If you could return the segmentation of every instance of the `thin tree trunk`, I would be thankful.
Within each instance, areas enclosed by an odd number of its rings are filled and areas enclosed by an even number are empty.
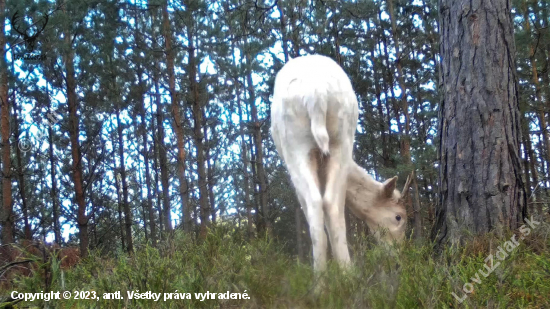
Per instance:
[[[543,136],[542,131],[538,136],[540,142],[538,144],[538,150],[541,166],[541,173],[540,186],[539,190],[542,190],[541,194],[544,194],[544,197],[548,198],[550,196],[548,192],[542,188],[542,186],[546,186],[546,184],[549,180],[547,175],[548,175],[547,162],[544,155],[545,153],[545,146],[543,142]]]
[[[209,142],[207,128],[208,130],[208,126],[206,122],[206,116],[203,112],[203,120],[204,136],[206,152],[207,173],[208,179],[208,193],[209,201],[212,223],[215,224],[217,217],[217,209],[215,203],[214,189],[215,183],[214,175],[215,169],[216,164],[211,155],[211,146]],[[215,128],[215,124],[210,125],[210,136],[214,137],[216,133]]]
[[[66,50],[63,56],[63,61],[65,65],[66,75],[66,86],[67,100],[69,112],[69,132],[71,148],[72,164],[72,170],[75,193],[75,197],[78,209],[77,212],[77,222],[79,230],[80,252],[81,257],[87,257],[88,253],[89,240],[88,231],[88,216],[86,213],[86,207],[83,184],[82,159],[79,142],[79,128],[78,101],[76,93],[76,84],[74,64],[74,53],[72,45],[72,37],[69,27],[66,27],[64,35],[64,41]],[[63,6],[63,12],[67,18],[69,14]]]
[[[188,66],[188,73],[191,99],[194,123],[194,127],[193,128],[196,151],[198,175],[199,197],[200,216],[201,220],[200,231],[200,237],[205,238],[207,229],[210,223],[210,210],[208,207],[207,177],[205,167],[204,142],[204,138],[202,128],[202,116],[203,114],[202,103],[199,97],[199,90],[197,82],[197,64],[195,56],[195,52],[193,32],[192,26],[188,25],[187,32],[189,45],[188,48],[189,55]],[[192,24],[193,20],[189,23]]]
[[[164,216],[163,204],[164,200],[161,195],[161,191],[159,188],[159,169],[162,175],[162,170],[159,162],[161,159],[160,147],[164,147],[164,140],[158,140],[160,133],[158,130],[162,123],[157,120],[162,118],[157,114],[162,113],[161,98],[159,83],[160,80],[158,70],[153,70],[153,82],[155,90],[154,95],[150,97],[151,102],[155,102],[156,108],[156,113],[153,113],[153,108],[151,105],[151,121],[152,125],[153,149],[154,156],[153,157],[153,169],[155,172],[155,179],[156,211],[158,212],[159,220],[159,238],[163,235],[165,221]],[[156,39],[156,35],[152,37],[153,46],[158,50],[162,48]],[[152,24],[157,24],[157,14],[150,14]],[[159,57],[155,57],[155,62],[160,62]],[[160,146],[156,144],[160,142]],[[167,225],[171,228],[170,224]],[[164,192],[163,188],[162,192]]]
[[[93,241],[92,244],[97,244],[97,226],[95,214],[93,211],[90,215],[90,219],[92,223],[90,224],[90,228],[92,236]],[[93,186],[93,182],[90,180],[90,198],[90,204],[93,210],[94,206],[95,208],[94,199],[94,193],[93,195],[94,190]],[[88,160],[88,171],[92,172],[93,168],[93,165],[92,160]],[[99,191],[97,192],[101,192],[103,191]],[[93,154],[90,155],[93,156]]]
[[[252,208],[252,204],[250,198],[250,185],[248,168],[249,164],[248,155],[248,147],[245,138],[245,123],[243,115],[241,100],[240,86],[239,82],[236,82],[236,86],[237,104],[239,119],[239,132],[241,140],[241,159],[243,163],[242,171],[243,169],[244,187],[243,189],[244,193],[244,199],[247,215],[247,225],[248,237],[251,239],[253,236],[253,225]]]
[[[543,101],[542,96],[541,86],[539,82],[539,77],[537,65],[537,61],[535,53],[536,52],[531,39],[529,42],[529,59],[530,65],[532,72],[532,81],[535,87],[535,99],[536,97],[535,109],[536,109],[539,122],[540,129],[543,135],[545,144],[547,157],[546,160],[550,163],[550,136],[547,125],[545,111],[545,106]],[[529,14],[528,10],[527,1],[524,0],[523,4],[524,16],[524,27],[526,32],[530,34],[531,28]],[[547,74],[542,74],[543,78]]]
[[[258,185],[258,180],[256,168],[256,158],[254,146],[253,137],[249,138],[249,144],[248,146],[250,150],[251,159],[250,159],[252,174],[252,180],[253,178],[252,187],[253,204],[255,212],[256,231],[258,234],[265,229],[263,226],[262,216],[259,205],[258,198],[259,200]]]
[[[5,57],[6,53],[5,46],[6,46],[5,27],[5,0],[0,0],[0,12],[1,16],[0,21],[0,110],[0,129],[2,137],[2,172],[3,176],[2,181],[2,196],[3,208],[1,213],[0,223],[2,227],[2,240],[3,244],[13,243],[14,225],[12,198],[11,168],[10,146],[10,105],[8,99],[8,68]]]
[[[48,117],[50,121],[48,128],[49,148],[50,174],[51,178],[50,177],[51,185],[50,195],[52,202],[53,228],[55,240],[56,244],[61,245],[62,240],[59,222],[60,213],[59,212],[59,204],[57,198],[57,192],[56,169],[56,162],[54,154],[54,135],[53,126],[56,119],[53,118],[55,114],[51,111],[51,104],[49,88],[49,84],[50,83],[46,82],[46,86],[48,109]]]
[[[285,58],[285,64],[289,59],[288,54],[289,56],[289,51],[287,35],[286,26],[286,20],[283,8],[282,7],[282,3],[278,1],[277,6],[277,7],[279,14],[280,27],[281,35],[282,39],[283,51]]]
[[[126,176],[124,152],[123,129],[120,120],[120,113],[118,105],[116,108],[117,131],[118,133],[118,151],[120,163],[120,172],[122,188],[123,196],[123,204],[125,223],[126,249],[128,253],[133,253],[132,226],[132,215],[129,204],[128,199],[128,186]]]
[[[382,152],[382,158],[383,166],[387,168],[390,167],[396,167],[391,157],[390,152],[390,143],[392,139],[390,118],[391,117],[389,113],[385,115],[383,110],[383,106],[385,105],[387,109],[387,104],[383,104],[381,97],[382,90],[380,84],[380,78],[378,74],[378,68],[376,64],[375,50],[373,45],[370,50],[371,56],[373,74],[376,98],[377,100],[377,108],[380,119],[381,144]],[[367,28],[370,33],[371,30],[370,23],[368,23]],[[376,19],[375,22],[377,24],[380,22]],[[387,102],[387,96],[385,96],[386,100]]]
[[[405,83],[401,61],[403,61],[400,48],[399,34],[398,36],[393,0],[387,0],[389,13],[391,21],[392,33],[394,41],[396,53],[396,59],[395,63],[398,75],[397,77],[400,89],[401,89],[401,111],[405,119],[404,128],[401,140],[401,154],[406,165],[414,171],[414,166],[412,165],[410,149],[410,117],[408,109],[407,92],[407,88]],[[421,237],[422,229],[422,219],[420,209],[421,207],[418,193],[415,192],[413,201],[411,201],[411,195],[408,195],[408,204],[412,202],[414,213],[413,218],[414,236],[417,240]],[[418,185],[414,176],[411,183],[417,191]]]
[[[183,122],[178,101],[178,94],[176,90],[175,84],[174,60],[175,56],[174,49],[172,45],[172,37],[168,12],[168,3],[167,1],[162,5],[163,29],[163,36],[165,40],[166,63],[168,75],[168,80],[171,103],[172,125],[172,129],[175,133],[176,137],[178,153],[177,160],[178,172],[177,174],[179,182],[179,190],[182,206],[184,229],[189,232],[191,226],[189,222],[190,214],[188,203],[188,185],[185,176],[185,166],[186,154],[184,146],[184,141]],[[184,227],[189,226],[189,228]]]
[[[540,84],[536,85],[539,89],[540,100],[539,109],[539,119],[544,119],[541,123],[541,127],[544,127],[543,132],[545,136],[547,160],[547,164],[550,164],[550,136],[547,119],[549,118],[550,108],[550,65],[549,67],[550,57],[550,44],[546,39],[546,50],[549,54],[547,56],[544,50],[544,44],[537,50],[542,50],[543,59],[541,59],[545,65],[541,70],[541,74],[543,83],[542,84],[546,90],[545,100],[543,100],[542,89]],[[538,25],[538,35],[541,35],[544,29],[548,30],[549,27],[548,22],[548,3],[543,4],[543,9],[539,9],[539,2],[533,0],[534,22]],[[535,78],[535,74],[533,74],[533,81]],[[541,42],[545,39],[540,38]],[[537,84],[538,82],[538,73],[537,75]],[[533,59],[535,59],[535,55],[533,55]],[[541,206],[543,205],[539,204],[537,205]]]
[[[59,204],[57,198],[57,193],[56,170],[56,161],[54,155],[53,142],[54,144],[54,137],[53,128],[49,127],[48,129],[50,166],[50,176],[51,185],[50,196],[52,200],[53,229],[56,244],[61,245],[62,241],[59,221],[60,215]]]
[[[524,161],[523,159],[524,167],[525,183],[526,193],[529,200],[532,195],[531,179],[530,174],[529,150],[530,144],[528,147],[530,137],[528,131],[529,131],[527,125],[529,124],[523,124],[527,121],[522,110],[521,114],[522,116],[522,140],[524,152]],[[533,205],[531,202],[528,209],[531,214],[533,213]],[[528,204],[530,201],[528,200]]]
[[[157,144],[157,138],[158,134],[153,134],[153,169],[155,172],[155,177],[154,181],[155,183],[156,209],[158,213],[159,219],[159,235],[161,235],[164,229],[163,228],[164,221],[163,216],[162,205],[161,190],[159,190],[159,165],[158,161],[159,155]],[[157,117],[153,116],[156,114],[152,113],[152,132],[158,132],[157,129],[158,124],[155,125]],[[160,102],[158,82],[155,81],[156,97],[156,102]],[[157,109],[160,107],[157,103]],[[151,98],[152,102],[154,100]]]
[[[169,183],[168,174],[167,157],[167,153],[164,142],[164,127],[162,117],[163,112],[162,110],[162,106],[159,101],[157,104],[157,133],[158,134],[157,138],[159,153],[159,159],[161,174],[161,181],[163,196],[163,214],[165,231],[172,232],[171,211],[169,195]]]
[[[391,131],[387,129],[386,122],[386,117],[383,111],[383,104],[381,98],[381,92],[377,70],[374,47],[370,50],[371,56],[371,60],[373,64],[373,68],[372,66],[377,105],[377,109],[380,119],[379,128],[381,135],[381,143],[380,147],[382,148],[382,163],[385,168],[393,166],[390,160],[389,149],[389,141],[391,138]],[[387,135],[386,131],[390,132]],[[370,32],[370,26],[369,29]]]
[[[259,183],[259,194],[261,214],[261,220],[260,228],[263,228],[268,234],[271,233],[271,226],[270,217],[267,200],[268,185],[263,163],[263,148],[261,130],[261,124],[259,120],[256,104],[256,95],[252,79],[252,73],[251,68],[252,58],[249,51],[246,52],[246,74],[249,97],[249,103],[251,107],[251,115],[254,144],[256,152],[255,165]]]
[[[117,193],[117,200],[118,220],[120,232],[121,244],[122,250],[126,250],[126,245],[125,241],[126,239],[124,231],[123,217],[122,210],[122,200],[120,186],[120,182],[119,184],[120,178],[118,177],[118,173],[116,170],[116,162],[113,157],[113,166],[115,175],[115,186]],[[114,142],[113,145],[115,144]]]
[[[153,208],[152,191],[150,170],[149,163],[148,137],[147,130],[144,99],[145,94],[141,78],[141,68],[138,71],[138,83],[140,86],[141,91],[140,96],[140,113],[141,123],[140,128],[142,136],[143,144],[143,154],[145,170],[145,178],[147,198],[146,207],[148,213],[148,217],[150,230],[150,237],[152,245],[156,247],[156,229],[155,218]]]
[[[155,247],[157,239],[156,238],[157,232],[156,230],[155,217],[153,209],[153,204],[151,180],[149,161],[148,136],[147,132],[146,113],[145,102],[146,86],[142,80],[143,70],[140,62],[138,62],[136,71],[137,75],[139,91],[139,104],[140,124],[139,129],[141,132],[143,143],[143,158],[145,169],[145,180],[147,200],[146,203],[146,210],[148,214],[148,218],[149,223],[151,244]],[[136,10],[135,15],[136,24],[135,28],[136,45],[140,47],[143,43],[140,31],[141,31],[142,20],[138,10]],[[144,223],[148,219],[144,217]],[[156,41],[154,46],[156,47]]]
[[[21,148],[19,144],[16,148],[17,169],[18,183],[18,187],[22,204],[21,207],[23,215],[24,229],[24,238],[29,241],[32,240],[32,235],[31,228],[29,222],[28,206],[25,191],[25,182],[23,166],[23,162],[21,152]],[[15,124],[14,128],[14,132],[15,136],[21,140],[19,129],[20,124],[18,114],[20,111],[15,101],[15,95],[14,97],[13,106],[14,120]]]
[[[467,11],[463,10],[463,1],[451,0],[439,0],[440,24],[441,88],[444,92],[440,106],[439,134],[441,143],[440,150],[440,170],[439,203],[432,237],[440,244],[445,242],[460,243],[466,236],[465,231],[478,235],[493,230],[500,234],[505,230],[518,228],[526,214],[526,197],[520,160],[520,117],[518,99],[518,85],[515,66],[515,48],[510,7],[510,0],[482,1]]]
[[[148,243],[149,242],[148,225],[147,220],[148,222],[147,213],[147,203],[141,200],[140,202],[142,207],[142,217],[144,229],[145,238],[145,242]],[[138,163],[138,183],[140,187],[140,195],[143,196],[144,190],[148,190],[146,186],[144,186],[142,174],[141,176],[141,165],[142,164]]]

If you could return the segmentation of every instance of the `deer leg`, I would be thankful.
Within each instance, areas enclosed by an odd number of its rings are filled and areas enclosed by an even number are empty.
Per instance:
[[[330,240],[333,255],[340,265],[346,267],[350,266],[350,258],[347,244],[345,218],[344,212],[347,178],[349,165],[347,157],[352,155],[346,153],[348,149],[343,149],[339,147],[330,148],[330,158],[327,162],[326,167],[326,179],[325,190],[323,198],[323,204],[326,220],[326,225]]]
[[[323,202],[319,187],[319,182],[317,174],[317,163],[315,159],[312,160],[308,155],[294,155],[292,160],[288,160],[288,170],[291,176],[292,181],[296,189],[297,195],[307,220],[313,249],[314,267],[315,271],[322,271],[326,269],[327,251],[327,238],[324,229],[324,221]]]

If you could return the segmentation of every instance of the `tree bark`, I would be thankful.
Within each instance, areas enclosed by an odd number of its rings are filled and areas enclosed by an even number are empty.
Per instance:
[[[8,99],[8,68],[5,57],[6,53],[5,20],[6,9],[5,8],[5,0],[0,0],[0,12],[1,16],[0,21],[0,110],[0,129],[2,137],[2,199],[3,205],[0,219],[0,223],[2,228],[2,243],[6,244],[14,242],[13,233],[14,235],[14,224],[12,198],[11,168],[10,143],[10,105]]]
[[[190,215],[190,211],[188,205],[188,185],[185,176],[185,166],[186,154],[184,146],[184,141],[183,122],[178,101],[178,95],[176,88],[174,66],[174,57],[175,59],[174,49],[172,45],[172,36],[170,27],[170,23],[167,6],[169,5],[167,1],[162,5],[163,27],[163,34],[165,41],[166,62],[168,75],[168,80],[170,96],[171,100],[172,128],[175,133],[176,137],[178,153],[177,159],[179,187],[180,198],[181,198],[184,228],[187,232],[191,232]]]
[[[239,120],[239,133],[241,140],[241,158],[243,165],[242,169],[243,171],[244,189],[243,187],[244,200],[247,216],[247,230],[249,239],[253,238],[253,225],[252,208],[252,204],[250,198],[250,184],[249,177],[250,179],[248,168],[249,164],[248,155],[248,147],[245,138],[245,123],[243,115],[242,104],[241,99],[240,84],[236,81],[236,86],[237,104]]]
[[[203,124],[205,145],[206,161],[207,166],[208,188],[208,195],[210,211],[211,215],[212,223],[215,224],[217,219],[217,210],[215,203],[214,189],[215,183],[215,176],[214,176],[216,164],[215,159],[211,153],[212,148],[209,141],[208,136],[208,125],[206,121],[206,116],[203,112]],[[215,124],[210,125],[210,136],[216,137]],[[220,217],[222,214],[220,211]]]
[[[410,117],[408,109],[407,92],[408,90],[405,83],[401,61],[403,60],[400,50],[400,44],[395,15],[393,0],[387,0],[389,13],[391,22],[392,32],[396,53],[396,59],[395,64],[397,71],[397,75],[398,82],[401,92],[401,111],[404,117],[405,122],[401,137],[401,155],[405,163],[412,171],[415,175],[414,167],[411,160],[410,141]],[[411,183],[415,189],[415,193],[412,195],[407,195],[407,205],[412,203],[414,212],[413,217],[414,236],[417,240],[421,237],[422,229],[422,220],[420,208],[421,208],[418,192],[418,185],[414,176]],[[414,195],[414,201],[411,199]],[[407,191],[409,188],[405,188]]]
[[[148,141],[146,113],[145,103],[146,87],[142,79],[143,71],[141,64],[138,59],[136,68],[139,92],[139,104],[140,124],[139,129],[141,132],[143,143],[143,158],[145,169],[145,182],[147,199],[146,204],[146,212],[149,214],[147,219],[144,214],[144,223],[148,218],[151,243],[155,248],[157,239],[156,240],[157,234],[153,206],[152,187],[151,182]],[[135,27],[136,47],[142,46],[143,42],[140,30],[141,31],[142,20],[139,11],[136,9],[135,16],[136,23]],[[154,45],[156,48],[156,41]]]
[[[545,65],[541,71],[542,80],[546,90],[545,100],[543,100],[542,91],[539,81],[537,69],[534,63],[536,63],[535,51],[533,48],[531,55],[533,59],[531,60],[533,72],[533,80],[538,91],[537,100],[539,100],[539,104],[538,108],[540,123],[545,139],[547,159],[547,163],[550,164],[550,135],[547,124],[548,124],[547,119],[549,118],[550,108],[550,77],[549,62],[550,60],[548,56],[544,60]],[[532,1],[534,14],[534,23],[538,25],[539,29],[537,29],[538,35],[542,35],[541,31],[548,28],[548,4],[544,5],[542,11],[539,7],[539,3],[536,1]],[[546,47],[548,52],[550,52],[550,44],[546,39]],[[536,49],[539,50],[544,50],[544,45]],[[545,41],[541,37],[539,41]]]
[[[54,134],[53,127],[55,119],[51,118],[48,128],[49,150],[50,176],[51,186],[50,195],[52,202],[53,230],[56,244],[61,245],[62,241],[60,228],[59,221],[60,216],[59,205],[57,198],[57,192],[56,169],[56,161],[54,155]],[[51,104],[49,88],[49,84],[47,81],[46,86],[46,90],[48,109],[48,118],[54,117],[51,108]]]
[[[383,109],[383,104],[381,98],[381,92],[376,61],[374,47],[372,47],[370,51],[372,65],[375,93],[377,104],[377,109],[380,119],[379,128],[381,136],[381,143],[380,147],[382,148],[382,165],[386,168],[391,167],[394,165],[391,161],[391,158],[389,148],[389,142],[391,139],[391,133],[389,119],[385,115]],[[370,32],[370,26],[369,29]]]
[[[164,142],[164,127],[162,117],[163,112],[161,103],[157,101],[157,111],[156,115],[157,119],[157,139],[159,154],[159,162],[161,173],[161,181],[163,197],[163,213],[164,225],[165,231],[170,232],[172,231],[171,218],[171,209],[169,195],[169,182],[167,160],[167,153],[166,148]],[[158,99],[160,100],[160,96]]]
[[[123,204],[125,223],[126,249],[128,253],[133,253],[132,226],[132,215],[129,204],[128,199],[128,187],[126,174],[124,152],[123,131],[122,126],[120,120],[120,113],[118,105],[116,108],[117,131],[118,135],[118,143],[119,145],[118,152],[120,163],[120,172],[123,196]]]
[[[157,135],[153,133],[153,155],[154,153],[153,162],[153,169],[155,172],[155,177],[154,181],[155,185],[156,207],[156,211],[158,212],[159,220],[159,238],[162,233],[163,229],[163,225],[164,219],[163,221],[162,200],[162,195],[159,189],[159,170],[157,144]],[[156,121],[156,117],[152,117],[152,132],[157,132],[155,123]]]
[[[251,109],[251,115],[254,144],[256,152],[255,164],[259,185],[259,196],[261,213],[260,217],[261,221],[259,224],[260,230],[264,229],[268,234],[271,233],[271,225],[267,199],[267,192],[268,188],[266,176],[263,163],[263,149],[261,129],[261,124],[259,120],[256,104],[256,96],[252,78],[252,72],[251,68],[252,58],[249,51],[247,51],[246,58],[246,74],[249,97],[249,102]]]
[[[148,137],[145,111],[144,96],[145,95],[143,86],[141,78],[141,70],[139,70],[138,75],[139,75],[138,80],[141,89],[140,94],[140,113],[141,123],[140,127],[142,136],[143,144],[143,153],[145,169],[145,176],[147,201],[146,208],[148,213],[148,217],[150,230],[150,237],[152,245],[156,247],[156,237],[157,233],[156,228],[154,211],[153,210],[152,189],[149,162]]]
[[[196,151],[198,175],[199,197],[200,216],[201,220],[200,229],[200,237],[202,238],[206,237],[207,228],[210,224],[210,211],[208,203],[207,175],[205,165],[204,137],[202,127],[202,122],[203,112],[202,103],[199,96],[199,90],[197,80],[197,65],[195,53],[193,26],[191,25],[193,21],[191,20],[188,25],[187,32],[189,45],[188,46],[189,57],[188,64],[188,71],[190,91],[190,101],[192,105],[194,124],[193,128]]]
[[[140,201],[142,208],[142,212],[143,228],[145,236],[145,242],[148,243],[149,241],[148,218],[147,202],[141,201]],[[140,189],[140,193],[142,196],[146,189],[147,191],[147,187],[148,186],[144,185],[143,178],[141,174],[141,165],[142,164],[138,163],[138,171],[139,169],[138,178],[139,178],[138,182]]]
[[[151,112],[152,114],[152,122],[153,142],[153,151],[154,155],[153,160],[153,169],[155,172],[155,183],[156,201],[157,209],[159,217],[159,238],[164,230],[164,212],[163,207],[164,199],[162,198],[163,192],[159,187],[159,183],[163,181],[159,179],[159,169],[161,175],[163,170],[160,167],[160,156],[161,158],[160,150],[158,144],[159,143],[158,139],[161,135],[159,131],[159,124],[158,120],[160,119],[159,115],[161,106],[160,103],[160,92],[159,87],[158,78],[157,74],[154,74],[154,79],[155,91],[154,100],[151,96],[151,101],[156,103],[156,113]],[[160,178],[162,179],[162,175]]]
[[[536,109],[539,123],[539,126],[544,138],[544,145],[545,143],[547,157],[546,160],[550,163],[550,137],[547,126],[545,111],[545,106],[542,97],[542,93],[541,86],[539,80],[539,75],[537,65],[536,52],[531,39],[529,42],[529,59],[532,75],[531,75],[533,84],[535,87],[535,95],[536,103],[534,104]],[[527,1],[524,1],[523,5],[524,15],[524,28],[527,33],[531,34],[531,28],[529,14],[528,10]],[[543,78],[546,74],[542,74]]]
[[[67,100],[69,112],[69,132],[71,148],[73,181],[75,192],[75,197],[78,209],[77,212],[77,222],[79,230],[80,251],[81,257],[87,257],[88,253],[89,238],[88,233],[88,216],[86,213],[86,207],[83,184],[82,159],[79,142],[79,128],[78,101],[76,93],[76,85],[74,63],[74,52],[72,46],[72,36],[68,26],[64,31],[64,40],[66,51],[63,55],[63,61],[65,65],[66,75],[66,86]],[[63,6],[64,15],[68,18],[68,13]]]
[[[524,153],[524,158],[523,162],[524,166],[525,184],[527,199],[531,198],[533,194],[531,186],[530,164],[529,159],[529,154],[531,145],[527,120],[527,117],[524,116],[524,112],[522,110],[521,114],[522,122],[522,141]],[[530,213],[533,213],[533,208],[531,203],[529,209],[528,209]]]
[[[32,240],[32,235],[31,228],[29,222],[28,206],[25,191],[25,182],[23,164],[22,156],[21,152],[21,148],[18,143],[18,147],[16,147],[17,171],[19,191],[22,205],[21,206],[22,211],[23,215],[24,229],[24,238],[27,240]],[[15,95],[13,103],[14,120],[15,124],[14,129],[15,136],[21,140],[19,128],[20,124],[18,114],[20,111],[15,101]]]
[[[521,225],[526,213],[526,195],[522,175],[519,150],[520,134],[520,117],[518,99],[518,84],[516,75],[515,48],[509,0],[481,1],[470,7],[471,2],[455,0],[439,0],[439,8],[441,75],[440,88],[444,93],[441,100],[439,132],[440,142],[439,204],[432,236],[439,244],[446,242],[458,243],[465,238],[466,233],[479,234],[494,230],[500,233],[509,228],[514,229]]]
[[[125,244],[126,236],[125,238],[122,210],[122,200],[119,179],[118,174],[116,170],[116,161],[113,156],[113,168],[115,176],[115,187],[117,194],[117,203],[118,217],[118,221],[120,232],[121,244],[122,250],[126,250],[126,242]],[[115,144],[113,139],[113,145]]]

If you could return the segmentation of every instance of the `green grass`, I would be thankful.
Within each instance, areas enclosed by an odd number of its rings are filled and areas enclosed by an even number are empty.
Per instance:
[[[480,276],[481,283],[473,283],[474,290],[461,304],[452,296],[451,291],[461,298],[465,293],[461,290],[465,283],[471,283],[478,269],[483,269],[484,260],[513,234],[500,238],[490,235],[473,239],[460,248],[450,246],[438,255],[429,243],[419,244],[409,241],[392,251],[373,244],[370,239],[362,239],[352,248],[354,267],[345,273],[332,263],[318,281],[314,278],[311,265],[296,262],[295,258],[285,253],[281,244],[269,239],[257,239],[251,242],[245,241],[244,233],[218,228],[210,232],[205,241],[197,242],[177,231],[171,240],[165,241],[156,249],[146,245],[137,245],[135,254],[131,257],[120,253],[115,257],[102,257],[96,252],[70,270],[62,271],[56,258],[34,271],[32,276],[16,278],[11,289],[0,293],[4,300],[13,289],[23,293],[44,291],[44,267],[50,268],[51,291],[94,291],[101,297],[104,293],[120,291],[124,300],[52,300],[46,304],[51,308],[442,308],[550,308],[550,225],[544,222],[536,231],[521,241],[519,246],[487,277]],[[128,300],[127,291],[166,293],[191,293],[191,299],[164,300],[162,295],[158,302],[150,300]],[[247,293],[250,299],[207,299],[203,301],[195,298],[195,293],[203,293],[208,291],[219,293]],[[18,302],[15,307],[44,307],[45,302],[41,300],[32,302]]]

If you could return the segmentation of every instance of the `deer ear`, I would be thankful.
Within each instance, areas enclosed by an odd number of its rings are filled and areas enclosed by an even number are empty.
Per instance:
[[[387,198],[391,198],[393,195],[393,193],[396,188],[397,181],[398,177],[396,176],[395,176],[392,178],[387,180],[383,183],[382,194],[383,196]]]

